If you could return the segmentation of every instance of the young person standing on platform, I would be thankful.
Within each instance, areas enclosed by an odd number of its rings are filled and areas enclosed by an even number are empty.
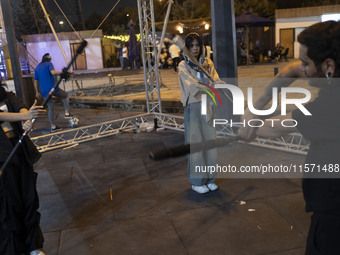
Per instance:
[[[36,92],[37,98],[41,98],[41,95],[45,99],[55,83],[54,76],[63,74],[54,70],[54,66],[51,62],[52,59],[50,54],[47,53],[43,55],[41,63],[36,67],[35,72],[34,81]],[[66,92],[58,87],[54,92],[53,95],[54,96],[62,98],[64,111],[65,111],[65,118],[70,118],[71,116],[69,112],[69,98],[67,92]],[[56,132],[62,129],[55,124],[54,115],[54,106],[53,97],[47,102],[48,110],[48,115],[51,126],[51,132]],[[40,94],[38,85],[40,86],[41,94]]]
[[[184,55],[184,60],[178,65],[179,75],[179,82],[181,90],[181,101],[184,107],[185,141],[187,144],[198,143],[202,143],[208,140],[216,139],[216,131],[212,124],[213,114],[212,110],[207,116],[201,114],[201,97],[205,92],[199,88],[203,87],[206,88],[203,84],[210,84],[207,78],[199,68],[188,56]],[[204,171],[196,171],[197,167],[202,169],[208,166],[216,166],[217,154],[217,149],[210,149],[210,150],[194,153],[190,153],[188,161],[188,172],[189,180],[192,185],[192,189],[199,193],[208,193],[206,192],[217,190],[218,186],[214,183],[216,179],[216,174]],[[212,62],[210,59],[203,56],[203,45],[202,40],[197,33],[189,33],[185,40],[185,46],[209,73],[212,78],[218,82],[221,82]]]
[[[318,97],[313,101],[303,106],[312,114],[306,115],[298,109],[283,116],[276,116],[272,119],[281,120],[285,119],[287,126],[294,126],[294,123],[287,123],[288,119],[297,120],[297,126],[288,128],[280,125],[272,127],[269,122],[256,130],[250,130],[250,128],[241,128],[238,134],[247,139],[253,138],[252,133],[262,137],[279,137],[286,134],[299,131],[304,137],[310,141],[310,147],[306,159],[305,166],[315,165],[316,169],[312,172],[304,172],[304,177],[302,183],[303,194],[306,202],[306,212],[313,212],[311,223],[307,240],[306,255],[331,255],[340,254],[340,185],[339,172],[340,158],[339,154],[340,148],[340,102],[339,98],[340,92],[340,23],[333,21],[318,23],[309,27],[298,35],[300,46],[300,51],[301,70],[309,80],[310,85],[320,88]]]
[[[44,241],[40,226],[40,214],[37,210],[39,206],[39,201],[36,190],[36,184],[37,174],[33,169],[33,164],[40,158],[40,154],[28,136],[25,136],[19,148],[5,169],[0,175],[0,255],[19,255],[17,254],[41,255],[46,254],[41,250]],[[0,84],[0,167],[4,164],[13,148],[17,143],[24,130],[30,130],[32,127],[31,119],[39,116],[42,107],[33,105],[28,111],[12,92],[6,92],[2,84]],[[27,120],[22,127],[21,121]]]

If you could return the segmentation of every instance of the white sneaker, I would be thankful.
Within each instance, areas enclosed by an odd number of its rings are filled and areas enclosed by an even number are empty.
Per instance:
[[[69,113],[65,113],[64,118],[67,118],[68,119],[72,117],[73,116]]]
[[[202,194],[206,193],[210,191],[208,187],[205,185],[200,186],[192,185],[192,190],[196,191],[198,193]]]
[[[218,185],[217,185],[214,183],[209,183],[208,185],[207,183],[207,187],[211,190],[209,191],[214,191],[218,189],[219,188]]]
[[[41,251],[43,250],[38,249],[33,251],[32,252],[31,250],[30,255],[45,255],[45,252]]]

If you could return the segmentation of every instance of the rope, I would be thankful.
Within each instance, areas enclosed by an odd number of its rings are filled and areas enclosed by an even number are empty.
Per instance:
[[[55,3],[63,15],[64,17],[67,21],[73,30],[76,34],[78,36],[79,40],[83,40],[82,39],[79,34],[75,29],[71,23],[68,19],[63,11],[59,5],[56,1],[57,0],[54,0]]]
[[[33,14],[35,23],[38,30],[38,33],[41,34],[38,23],[35,11],[33,8],[32,4],[32,0],[29,0],[29,5],[30,3],[31,10]]]
[[[117,2],[110,11],[107,15],[99,25],[95,31],[93,33],[90,38],[92,38],[97,31],[105,21],[117,5],[120,1],[120,0],[117,1]]]

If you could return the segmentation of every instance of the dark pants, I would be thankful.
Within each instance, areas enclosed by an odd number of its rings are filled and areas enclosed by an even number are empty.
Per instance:
[[[311,223],[307,240],[306,255],[340,255],[340,215],[336,215],[321,213],[313,213],[311,219]]]
[[[140,69],[140,62],[139,58],[131,57],[130,59],[129,57],[130,65],[130,69],[133,70],[135,66],[134,62],[135,64],[136,62],[136,68],[137,70]]]
[[[181,58],[177,57],[172,59],[173,61],[173,67],[175,72],[177,72],[177,68],[179,64],[180,60],[180,59]]]
[[[67,92],[61,89],[58,92],[53,94],[53,96],[57,97],[62,98],[63,103],[63,107],[65,111],[68,111],[69,109],[69,98]],[[51,99],[47,102],[48,110],[48,117],[51,125],[53,125],[55,124],[54,113],[54,102],[53,98],[49,98]]]
[[[37,175],[33,170],[32,166],[28,163],[20,147],[18,154],[19,162],[16,164],[9,164],[1,178],[0,183],[0,254],[8,255],[29,254],[30,251],[42,248],[43,244],[43,236],[39,225],[40,219],[40,215],[37,211],[39,204],[36,188],[36,181]]]

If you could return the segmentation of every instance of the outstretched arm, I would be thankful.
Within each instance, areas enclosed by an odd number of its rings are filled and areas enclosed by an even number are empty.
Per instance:
[[[32,107],[28,110],[25,108],[19,109],[21,110],[17,113],[7,112],[0,112],[0,121],[5,121],[12,122],[30,120],[36,118],[41,115],[42,111],[43,112],[45,111],[41,109],[44,107],[40,106],[36,106],[36,100]]]
[[[57,75],[57,76],[62,74],[62,72],[58,72],[54,70],[51,70],[51,72],[53,75]]]
[[[287,65],[279,72],[266,88],[265,92],[260,96],[254,104],[255,109],[263,109],[272,99],[272,89],[274,88],[278,88],[278,92],[280,92],[282,87],[287,87],[293,83],[296,79],[301,78],[306,78],[305,74],[302,71],[300,67],[302,62],[298,61]]]
[[[278,88],[278,92],[280,92],[282,87],[287,87],[293,83],[296,79],[301,78],[306,78],[305,73],[300,69],[301,62],[297,61],[287,65],[279,72],[267,87],[263,94],[254,102],[254,108],[259,110],[264,108],[272,99],[272,88]],[[238,132],[239,136],[246,140],[252,140],[255,136],[256,128],[249,127],[246,125],[245,127],[241,127]],[[243,119],[247,121],[247,120],[256,118],[256,115],[250,112],[248,108],[247,108],[243,117]]]

